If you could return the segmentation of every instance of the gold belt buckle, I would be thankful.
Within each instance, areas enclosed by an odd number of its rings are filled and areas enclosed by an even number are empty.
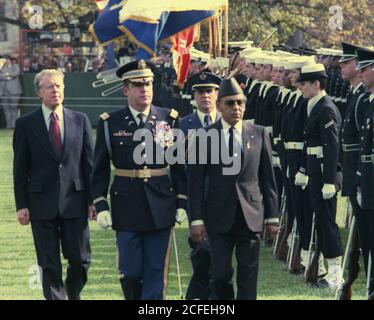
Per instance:
[[[152,177],[151,176],[151,169],[140,169],[142,170],[138,170],[138,178],[144,179]]]

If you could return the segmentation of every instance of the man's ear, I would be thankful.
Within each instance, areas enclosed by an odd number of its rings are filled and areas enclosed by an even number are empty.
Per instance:
[[[129,88],[126,86],[124,86],[122,90],[122,93],[126,96],[128,96]]]
[[[217,101],[216,107],[217,105],[217,110],[222,113],[222,102],[219,98]]]

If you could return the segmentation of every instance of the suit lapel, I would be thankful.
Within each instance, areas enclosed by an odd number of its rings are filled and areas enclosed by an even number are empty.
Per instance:
[[[243,136],[242,145],[242,163],[241,172],[243,172],[244,168],[245,167],[250,165],[251,163],[251,155],[253,150],[256,146],[255,145],[256,139],[255,130],[253,130],[253,126],[247,121],[243,121],[242,138]]]
[[[75,120],[74,114],[71,111],[64,108],[63,110],[64,118],[64,136],[62,149],[61,160],[62,161],[66,158],[67,154],[67,151],[75,144],[75,140],[79,135],[78,136],[77,124]]]
[[[35,112],[33,117],[36,125],[32,125],[32,129],[34,132],[36,137],[39,142],[50,156],[57,161],[59,161],[53,148],[45,122],[42,110],[41,106],[40,109],[36,112]]]

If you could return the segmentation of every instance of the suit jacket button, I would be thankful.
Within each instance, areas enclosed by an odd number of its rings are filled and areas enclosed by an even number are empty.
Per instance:
[[[146,178],[142,181],[147,182],[148,182],[148,178]]]
[[[116,197],[118,193],[116,192],[114,192],[114,194]]]

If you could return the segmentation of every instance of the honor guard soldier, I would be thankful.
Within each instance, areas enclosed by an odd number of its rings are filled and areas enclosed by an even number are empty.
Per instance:
[[[94,200],[98,214],[98,224],[103,228],[112,227],[116,232],[119,271],[122,290],[126,299],[163,299],[165,258],[167,253],[171,228],[175,225],[176,213],[185,213],[186,199],[186,178],[183,164],[167,165],[164,155],[159,162],[159,154],[163,155],[174,143],[173,129],[179,126],[178,114],[174,109],[160,108],[151,104],[153,93],[152,85],[154,64],[142,60],[131,62],[120,67],[115,74],[123,80],[123,93],[127,96],[128,106],[114,112],[102,114],[98,123],[94,162],[93,186]],[[114,179],[110,188],[111,204],[111,213],[109,207],[107,197],[111,173],[111,162],[114,167]],[[133,138],[140,132],[147,136],[151,135],[151,143],[147,137],[142,141]]]
[[[297,222],[297,229],[299,233],[301,246],[301,270],[290,270],[302,272],[307,265],[307,257],[311,235],[312,219],[312,212],[309,191],[309,187],[301,188],[295,184],[295,180],[299,171],[299,167],[302,162],[305,162],[302,150],[304,149],[304,128],[307,116],[307,100],[302,95],[299,82],[296,81],[300,75],[302,67],[311,63],[311,60],[300,58],[290,62],[285,66],[290,72],[289,77],[294,91],[290,98],[282,119],[281,134],[286,156],[284,170],[288,180],[287,185],[288,189],[286,194],[288,198],[288,216],[292,227],[293,216]]]
[[[362,103],[369,96],[360,79],[359,71],[356,70],[358,62],[357,55],[355,54],[345,54],[339,61],[343,80],[350,82],[350,88],[346,105],[342,131],[342,153],[343,157],[342,161],[343,167],[343,179],[341,195],[349,198],[352,208],[353,215],[356,217],[356,221],[360,220],[363,213],[357,202],[357,186],[356,173],[358,169],[359,159],[360,128],[361,128],[368,104]],[[342,45],[345,49],[348,45],[343,43]]]
[[[365,269],[368,279],[368,298],[374,301],[374,267],[373,263],[374,253],[374,199],[373,195],[374,183],[374,51],[364,50],[357,50],[359,62],[357,69],[360,70],[363,85],[368,88],[370,92],[370,96],[362,101],[359,105],[363,104],[366,112],[360,130],[359,163],[357,172],[358,184],[357,202],[360,207],[360,219],[357,219],[360,237],[360,243],[365,263]],[[371,260],[369,257],[371,254]]]
[[[348,108],[349,101],[353,94],[352,90],[356,89],[352,87],[352,83],[350,79],[352,76],[349,71],[357,61],[356,50],[360,49],[360,47],[350,44],[343,42],[341,44],[343,52],[342,56],[339,61],[340,69],[341,69],[340,76],[342,80],[340,86],[340,101],[337,102],[340,103],[340,109],[341,115],[344,120]],[[360,81],[357,79],[356,87]],[[354,69],[351,73],[355,73]]]
[[[307,109],[308,116],[306,121],[304,137],[305,137],[305,144],[304,149],[307,153],[307,172],[313,209],[316,217],[316,228],[318,237],[318,241],[322,252],[328,263],[328,274],[318,283],[322,287],[327,287],[335,289],[340,283],[342,276],[341,261],[342,251],[342,247],[339,230],[338,226],[335,221],[336,217],[337,201],[336,193],[339,187],[338,163],[339,149],[339,134],[341,126],[341,117],[339,111],[325,91],[327,83],[327,76],[325,68],[322,64],[312,64],[302,68],[301,74],[297,80],[300,84],[300,90],[302,91],[304,98],[309,99]]]
[[[180,127],[187,138],[190,130],[196,130],[210,125],[220,119],[221,115],[216,108],[216,103],[218,94],[218,90],[221,80],[221,78],[211,73],[203,71],[190,77],[187,81],[191,84],[193,99],[195,100],[197,109],[195,113],[185,117],[181,120]],[[191,249],[190,257],[193,269],[193,273],[186,294],[186,300],[197,299],[206,300],[210,298],[210,288],[209,284],[211,279],[211,268],[210,247],[207,240],[197,243],[193,241],[190,236],[189,241]],[[190,169],[187,164],[187,171]]]

